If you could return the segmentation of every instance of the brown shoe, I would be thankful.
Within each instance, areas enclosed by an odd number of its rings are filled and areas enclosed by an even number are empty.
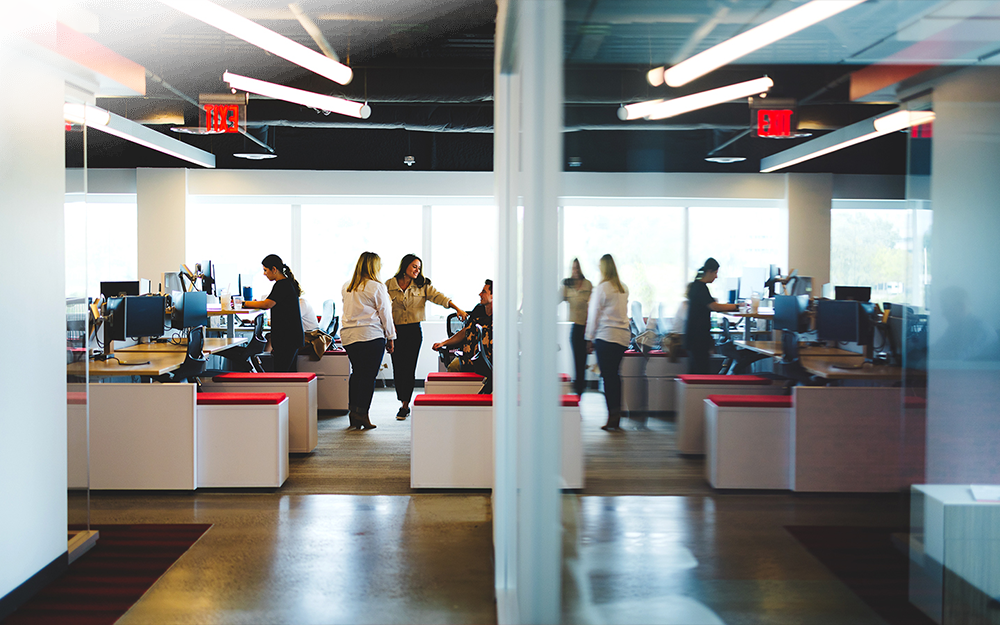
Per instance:
[[[375,429],[377,426],[371,423],[370,418],[367,412],[363,413],[359,411],[358,416],[359,429],[366,430]]]

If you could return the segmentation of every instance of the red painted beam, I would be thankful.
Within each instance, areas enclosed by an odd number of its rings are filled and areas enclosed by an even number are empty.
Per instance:
[[[96,73],[106,77],[142,95],[146,94],[146,69],[61,22],[40,11],[23,0],[0,0],[0,27]]]

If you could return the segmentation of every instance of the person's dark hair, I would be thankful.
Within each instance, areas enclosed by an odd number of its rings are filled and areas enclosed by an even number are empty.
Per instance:
[[[710,256],[704,263],[702,267],[699,270],[699,272],[704,273],[712,271],[718,270],[720,266],[717,260]]]
[[[490,291],[491,295],[493,291],[493,282],[490,278],[485,280],[485,285],[489,287]]]
[[[571,267],[574,262],[580,268],[580,278],[581,282],[585,280],[585,276],[582,271],[582,266],[577,257],[571,261]],[[565,279],[562,283],[566,286],[571,287],[573,286],[573,279],[572,274],[570,277]]]
[[[421,261],[421,268],[416,279],[413,281],[416,286],[421,287],[431,284],[431,280],[422,274],[423,264],[422,260],[414,254],[406,254],[401,261],[397,272],[394,277],[398,280],[404,277],[406,268],[415,260]]]
[[[301,296],[303,292],[293,273],[289,267],[283,263],[282,259],[277,254],[268,254],[262,261],[262,266],[272,269],[278,269],[286,279],[291,279],[299,296]]]

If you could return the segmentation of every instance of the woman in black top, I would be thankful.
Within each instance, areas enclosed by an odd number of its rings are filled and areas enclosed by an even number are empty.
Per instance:
[[[290,268],[284,264],[279,256],[271,254],[262,260],[264,276],[275,283],[270,294],[265,300],[244,302],[244,307],[252,309],[271,309],[271,330],[269,339],[271,344],[274,372],[292,372],[296,370],[296,361],[298,350],[304,345],[299,300],[302,291]]]
[[[689,358],[689,374],[711,374],[710,353],[715,344],[711,334],[711,312],[735,312],[739,307],[735,304],[720,304],[712,296],[707,285],[713,282],[718,276],[719,264],[715,259],[710,257],[699,270],[695,280],[688,287],[688,309],[685,332],[685,345]]]

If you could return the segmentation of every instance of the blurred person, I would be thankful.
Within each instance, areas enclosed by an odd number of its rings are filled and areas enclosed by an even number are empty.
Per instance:
[[[738,304],[719,303],[712,297],[708,285],[716,280],[720,266],[716,259],[709,257],[698,271],[695,280],[689,285],[687,294],[688,302],[684,344],[689,356],[689,374],[707,374],[714,373],[711,369],[711,352],[714,346],[714,340],[711,334],[711,312],[737,312]]]
[[[444,341],[433,344],[432,349],[437,350],[461,346],[463,354],[461,358],[462,370],[474,372],[484,376],[484,386],[479,392],[483,394],[492,394],[492,388],[493,337],[492,318],[492,306],[493,302],[492,279],[486,279],[480,294],[480,302],[469,314],[464,328]],[[477,358],[480,344],[471,340],[470,329],[474,326],[478,326],[482,334],[481,344],[484,351],[485,360],[481,357]]]
[[[586,381],[585,374],[586,370],[587,350],[585,335],[589,302],[593,288],[592,284],[583,274],[579,260],[574,257],[571,267],[571,276],[563,281],[562,300],[569,303],[569,317],[572,324],[570,339],[575,368],[574,391],[579,397],[586,388]]]
[[[392,354],[396,335],[392,317],[391,302],[386,287],[378,279],[381,268],[381,259],[376,253],[366,251],[361,254],[357,262],[351,281],[342,287],[343,309],[341,321],[341,342],[348,354],[352,369],[349,381],[349,430],[376,429],[375,425],[371,423],[369,413],[375,386],[375,381],[385,352]]]
[[[629,292],[626,286],[620,281],[615,263],[610,253],[600,258],[601,281],[596,287],[590,300],[585,333],[588,351],[596,351],[601,376],[604,382],[605,398],[609,417],[602,429],[611,432],[620,430],[622,388],[620,365],[631,338],[627,308]]]
[[[397,420],[404,420],[410,413],[410,403],[415,383],[415,374],[422,338],[421,322],[425,320],[425,302],[430,301],[446,308],[453,308],[463,321],[469,315],[451,300],[431,285],[431,280],[422,274],[422,260],[414,254],[406,254],[401,261],[397,273],[385,283],[392,305],[392,313],[397,335],[395,349],[391,354],[396,395],[401,404],[396,416]]]
[[[275,372],[296,372],[296,361],[298,352],[304,345],[302,321],[299,305],[299,300],[302,290],[289,267],[285,265],[278,255],[270,254],[263,259],[262,263],[264,276],[275,283],[268,297],[259,301],[247,301],[243,303],[244,308],[270,310],[270,322],[271,330],[268,337],[271,347],[273,367]]]

